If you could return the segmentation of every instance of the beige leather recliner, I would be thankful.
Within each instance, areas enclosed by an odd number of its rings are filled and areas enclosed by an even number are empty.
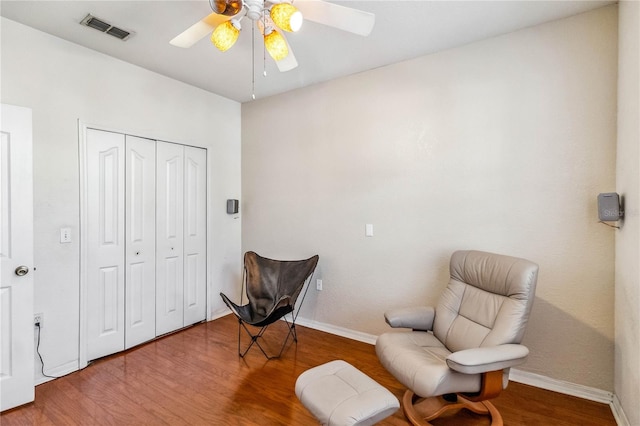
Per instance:
[[[507,386],[509,369],[525,362],[529,352],[527,348],[521,344],[534,298],[539,265],[524,259],[478,251],[458,251],[452,254],[450,265],[450,280],[436,307],[418,307],[393,310],[385,313],[385,319],[391,327],[413,329],[409,331],[392,331],[380,335],[376,343],[376,353],[383,366],[407,388],[402,404],[406,417],[415,425],[424,425],[446,412],[454,409],[467,408],[477,413],[490,415],[494,426],[503,424],[500,414],[488,400],[496,397]]]

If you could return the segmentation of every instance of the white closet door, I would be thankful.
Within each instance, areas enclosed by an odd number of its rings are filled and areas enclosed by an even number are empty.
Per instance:
[[[184,265],[183,244],[184,225],[183,220],[184,182],[184,146],[163,142],[157,142],[157,174],[156,248],[156,334],[161,335],[183,327],[184,305],[183,274]]]
[[[125,237],[124,215],[125,137],[121,134],[88,129],[86,137],[87,201],[87,317],[87,359],[92,360],[124,349],[124,306],[125,270],[124,263]]]
[[[125,315],[125,349],[155,338],[155,287],[155,248],[155,217],[156,141],[127,135],[126,140],[126,234],[125,262],[126,266]]]
[[[185,169],[184,220],[184,325],[190,325],[206,319],[206,221],[206,150],[201,148],[184,147],[185,157],[184,165]]]

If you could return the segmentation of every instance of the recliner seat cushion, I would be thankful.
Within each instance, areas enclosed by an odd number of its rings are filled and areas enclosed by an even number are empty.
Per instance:
[[[383,366],[406,387],[414,391],[417,395],[425,397],[435,395],[458,392],[479,392],[481,385],[481,374],[472,375],[459,373],[449,368],[446,362],[446,357],[452,353],[430,332],[414,332],[388,332],[379,336],[375,346],[377,355]]]

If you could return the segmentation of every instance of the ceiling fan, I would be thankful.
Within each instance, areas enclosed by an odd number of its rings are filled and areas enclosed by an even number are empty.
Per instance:
[[[293,69],[298,65],[292,50],[283,35],[282,31],[295,32],[300,29],[304,18],[305,19],[363,36],[369,35],[375,22],[375,14],[319,0],[208,0],[213,12],[171,40],[170,44],[187,49],[211,33],[211,41],[220,51],[226,51],[235,43],[242,28],[241,22],[245,17],[255,23],[264,38],[265,48],[276,62],[279,70],[283,72]]]

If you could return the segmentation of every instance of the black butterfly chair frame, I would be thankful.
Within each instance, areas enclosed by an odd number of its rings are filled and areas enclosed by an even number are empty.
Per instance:
[[[255,343],[267,359],[279,358],[282,354],[291,335],[297,344],[297,335],[295,327],[295,322],[307,292],[319,259],[317,255],[305,260],[284,261],[265,258],[258,255],[254,252],[250,251],[244,255],[243,281],[243,288],[240,305],[236,305],[224,294],[220,293],[223,300],[238,319],[239,323],[238,338],[238,355],[243,358]],[[262,337],[268,326],[282,318],[287,323],[288,331],[278,355],[270,356],[263,347],[258,339]],[[249,335],[251,342],[245,350],[241,352],[241,327]],[[296,301],[303,288],[305,289],[301,302],[295,312]],[[246,324],[259,328],[258,333],[253,334]],[[244,290],[248,300],[247,305],[242,305]],[[287,319],[286,314],[291,314],[291,322]]]

